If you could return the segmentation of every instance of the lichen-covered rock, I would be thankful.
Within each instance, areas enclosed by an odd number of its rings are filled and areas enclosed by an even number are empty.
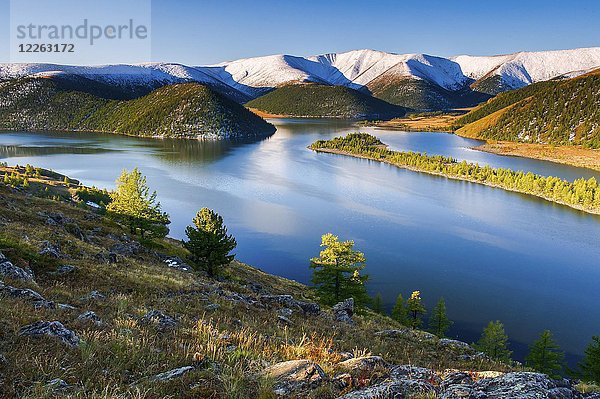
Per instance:
[[[176,269],[182,271],[186,272],[190,272],[193,270],[191,266],[186,263],[180,258],[176,256],[170,256],[162,255],[161,258],[162,260],[168,267]]]
[[[56,306],[54,302],[46,300],[42,295],[35,291],[31,289],[23,289],[14,287],[7,285],[0,281],[0,296],[5,296],[14,298],[18,298],[32,303],[36,308],[43,308],[54,309]]]
[[[406,328],[402,329],[384,330],[375,333],[376,336],[392,337],[401,337],[423,341],[438,341],[439,339],[436,335],[423,331],[415,329]]]
[[[354,313],[354,298],[349,298],[345,300],[334,305],[332,309],[335,320],[347,323],[353,323],[352,317]]]
[[[58,267],[57,268],[55,272],[55,274],[60,275],[64,275],[72,273],[76,271],[78,269],[74,266],[65,264]]]
[[[16,280],[31,281],[35,278],[32,271],[16,266],[11,262],[0,252],[0,276]]]
[[[463,384],[452,385],[444,384],[441,398],[446,399],[472,398],[495,399],[507,398],[518,399],[574,399],[582,397],[571,384],[568,380],[553,380],[541,373],[521,372],[514,372],[512,373],[507,373],[495,378],[485,378],[470,384],[466,380]]]
[[[103,323],[101,319],[95,312],[91,311],[85,311],[85,312],[79,315],[76,320],[78,321],[85,322],[90,322],[100,327]]]
[[[293,392],[303,391],[316,388],[326,380],[327,376],[320,366],[314,362],[309,360],[291,360],[273,365],[267,368],[264,372],[265,377],[275,380],[274,392],[280,396],[286,396]]]
[[[43,256],[46,256],[58,259],[62,256],[58,247],[52,244],[48,241],[43,241],[41,244],[39,254]]]
[[[163,330],[173,329],[173,328],[177,327],[178,322],[173,318],[157,310],[152,310],[144,315],[141,320],[142,324],[154,324],[158,329]]]
[[[39,321],[23,327],[19,330],[19,336],[32,337],[38,337],[47,336],[56,338],[65,344],[71,347],[77,347],[80,342],[80,338],[72,331],[66,328],[63,324],[58,321]]]
[[[181,377],[190,371],[194,370],[194,366],[183,366],[185,367],[178,368],[161,373],[154,376],[149,380],[153,381],[162,382],[171,380],[177,378]]]
[[[88,294],[80,298],[81,301],[91,301],[95,300],[97,301],[106,299],[106,296],[98,291],[94,290]]]
[[[339,368],[348,372],[353,376],[362,375],[362,376],[370,374],[378,370],[383,371],[389,372],[390,365],[384,361],[382,357],[378,356],[367,356],[363,357],[353,358],[344,361],[337,364],[337,368]]]
[[[455,350],[470,353],[474,353],[475,349],[469,345],[469,344],[462,341],[444,338],[443,338],[438,341],[438,345]]]
[[[431,384],[422,381],[408,380],[395,380],[391,379],[361,390],[354,391],[340,397],[339,399],[404,399],[412,397],[416,395],[420,395],[435,394],[435,388]]]

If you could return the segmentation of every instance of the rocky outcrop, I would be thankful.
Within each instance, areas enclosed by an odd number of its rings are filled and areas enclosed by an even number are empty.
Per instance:
[[[286,397],[292,393],[296,393],[315,388],[322,384],[327,378],[327,376],[321,367],[313,361],[307,360],[292,360],[273,365],[267,368],[264,372],[265,377],[275,380],[274,392],[279,396]]]
[[[80,298],[81,301],[100,301],[106,299],[106,296],[98,291],[94,290],[88,294]]]
[[[176,256],[159,255],[159,256],[164,264],[165,263],[168,267],[181,271],[186,272],[190,272],[193,270],[191,266],[187,264],[180,258]]]
[[[78,269],[74,266],[65,264],[58,267],[54,273],[54,274],[59,275],[63,275],[70,274],[76,271]]]
[[[332,309],[335,320],[342,322],[349,323],[353,323],[352,317],[354,313],[354,298],[349,298],[345,300],[334,305]]]
[[[40,246],[40,248],[39,255],[46,256],[57,259],[62,257],[62,255],[58,247],[57,246],[52,244],[48,241],[43,241]]]
[[[367,356],[365,357],[352,358],[337,364],[337,368],[349,372],[353,377],[370,375],[376,371],[382,371],[389,372],[389,367],[388,363],[384,361],[382,357],[378,356]]]
[[[301,310],[304,314],[317,315],[320,313],[320,306],[317,304],[312,302],[296,300],[292,295],[262,295],[258,298],[260,302],[268,306],[275,307],[279,306],[287,308],[294,310]]]
[[[30,337],[34,337],[38,338],[43,336],[47,336],[56,338],[65,344],[71,347],[77,347],[80,342],[80,338],[72,331],[66,328],[63,324],[58,321],[39,321],[23,327],[19,330],[19,336]]]
[[[54,302],[46,300],[42,295],[35,291],[31,289],[23,289],[14,287],[7,285],[0,281],[0,296],[4,296],[21,299],[30,302],[37,308],[42,308],[54,309],[56,306]]]
[[[437,341],[440,339],[435,335],[428,332],[415,329],[405,328],[403,329],[383,330],[375,333],[376,336],[389,337],[391,338],[400,337],[422,341]]]
[[[24,269],[20,267],[16,266],[11,262],[0,252],[0,276],[16,280],[31,281],[34,279],[33,271]]]
[[[544,374],[527,372],[513,372],[494,378],[482,379],[470,384],[468,380],[461,384],[455,385],[451,385],[441,394],[440,398],[447,399],[474,398],[497,399],[503,398],[522,399],[572,399],[579,398],[580,394],[575,389],[568,380],[553,380]]]

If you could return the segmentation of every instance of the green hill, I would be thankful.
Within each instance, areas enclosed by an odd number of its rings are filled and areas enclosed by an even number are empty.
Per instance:
[[[188,83],[164,86],[138,98],[130,99],[119,98],[120,94],[105,87],[76,84],[69,80],[41,78],[23,78],[0,83],[0,129],[13,130],[98,131],[140,136],[151,136],[218,139],[262,136],[274,133],[275,128],[237,103],[224,97],[205,86],[197,83]],[[81,87],[87,87],[85,93]]]
[[[367,86],[368,89],[374,97],[381,99],[390,103],[416,110],[440,110],[467,107],[473,106],[490,98],[490,95],[473,91],[468,88],[456,91],[450,91],[424,80],[404,78],[396,78],[392,79],[382,76],[371,81]]]
[[[324,117],[366,119],[389,119],[402,116],[406,113],[405,108],[391,104],[353,89],[341,86],[329,86],[313,84],[299,84],[280,87],[246,104],[247,106],[267,113],[300,117]]]
[[[581,145],[591,148],[600,148],[600,70],[570,80],[543,82],[501,94],[459,119],[456,124],[458,134],[486,139],[562,145]]]

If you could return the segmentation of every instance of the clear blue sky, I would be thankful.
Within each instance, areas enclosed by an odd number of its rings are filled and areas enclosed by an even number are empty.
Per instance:
[[[486,0],[404,1],[387,1],[347,0],[343,1],[227,0],[215,1],[153,0],[152,5],[152,59],[139,61],[168,61],[199,65],[246,57],[281,53],[304,55],[367,48],[400,53],[420,52],[444,56],[463,54],[487,55],[514,52],[596,46],[600,44],[600,0],[559,1],[547,0],[516,0],[490,1]],[[9,61],[9,0],[0,0],[0,63]]]

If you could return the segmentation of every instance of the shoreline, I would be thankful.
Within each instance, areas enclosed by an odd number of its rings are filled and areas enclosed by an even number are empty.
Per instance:
[[[557,200],[555,200],[545,196],[504,187],[500,185],[487,182],[479,181],[475,179],[462,178],[457,176],[453,176],[438,172],[428,171],[405,165],[397,164],[385,159],[380,159],[361,154],[357,154],[342,150],[323,148],[315,148],[309,147],[309,149],[318,153],[326,153],[364,159],[388,164],[396,167],[414,172],[423,173],[430,175],[442,177],[449,179],[469,182],[520,194],[533,196],[555,204],[557,204],[592,215],[600,215],[600,210],[594,210]]]

